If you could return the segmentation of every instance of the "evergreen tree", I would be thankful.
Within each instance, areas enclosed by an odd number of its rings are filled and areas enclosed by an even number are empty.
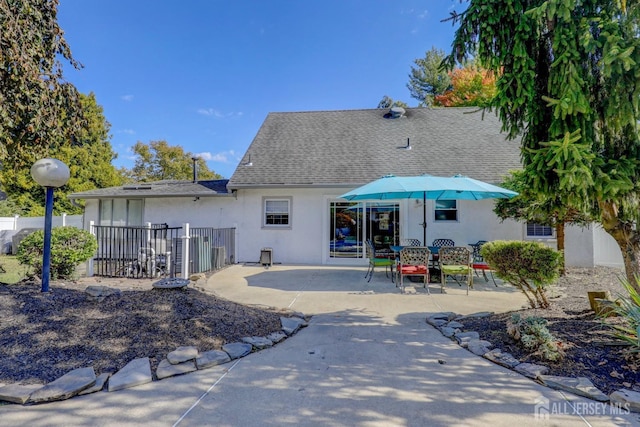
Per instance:
[[[474,56],[482,66],[497,74],[497,92],[492,103],[510,137],[522,136],[523,161],[527,187],[540,196],[556,197],[558,202],[578,211],[591,213],[617,242],[621,250],[629,283],[636,283],[633,276],[640,274],[640,231],[636,226],[640,217],[640,139],[638,134],[640,75],[639,3],[616,0],[595,0],[587,2],[568,0],[469,0],[467,11],[451,16],[459,26],[455,34],[452,54],[446,59],[449,68]]]

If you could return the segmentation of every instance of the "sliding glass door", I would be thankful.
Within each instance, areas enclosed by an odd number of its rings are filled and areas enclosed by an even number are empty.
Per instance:
[[[367,226],[367,238],[372,241],[376,250],[376,255],[381,254],[390,254],[394,251],[390,250],[390,246],[399,244],[399,203],[368,203],[366,207]]]
[[[330,236],[329,258],[362,258],[364,253],[363,238],[363,211],[362,203],[344,202],[330,202],[330,224],[329,228]]]
[[[391,253],[390,246],[399,243],[399,203],[330,202],[329,211],[329,255],[329,259],[354,258],[365,258],[364,241],[371,240],[376,248],[377,253]]]

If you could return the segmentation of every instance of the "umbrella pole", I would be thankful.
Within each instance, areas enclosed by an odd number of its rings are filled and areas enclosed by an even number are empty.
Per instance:
[[[427,225],[426,220],[426,193],[423,192],[423,241],[423,245],[427,247],[426,236],[426,229]]]

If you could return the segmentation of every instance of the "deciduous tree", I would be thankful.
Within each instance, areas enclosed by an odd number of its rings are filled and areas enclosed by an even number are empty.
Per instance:
[[[439,95],[435,95],[433,105],[447,107],[461,107],[472,106],[485,107],[489,105],[496,92],[495,79],[495,74],[478,66],[474,63],[470,63],[461,68],[457,68],[449,72],[452,88]]]
[[[57,20],[58,0],[0,0],[0,156],[4,170],[29,167],[35,159],[48,156],[52,149],[68,143],[81,125],[81,115],[82,109],[76,88],[64,80],[61,59],[79,69],[80,64],[74,60]]]
[[[123,174],[113,166],[112,161],[117,156],[111,146],[109,133],[110,125],[104,117],[102,107],[98,105],[94,93],[87,95],[80,94],[81,107],[84,120],[80,129],[76,130],[74,140],[57,146],[50,147],[47,156],[56,158],[68,165],[71,173],[68,183],[55,191],[54,213],[82,214],[82,207],[73,204],[66,196],[71,193],[93,189],[120,185],[123,181]],[[30,166],[37,160],[37,156],[27,156],[25,152],[23,159],[30,159],[32,163],[27,163],[22,167],[9,167],[3,170],[0,179],[9,199],[13,205],[19,207],[19,211],[15,213],[27,216],[33,216],[44,215],[45,191],[32,178],[30,174]]]
[[[496,110],[509,137],[522,136],[523,162],[528,187],[540,195],[555,195],[564,204],[580,211],[591,212],[618,244],[622,252],[628,281],[635,284],[634,275],[640,274],[640,232],[636,225],[640,219],[640,140],[638,131],[640,76],[639,3],[619,0],[595,0],[587,2],[568,0],[538,0],[523,2],[519,0],[469,0],[467,11],[452,17],[459,25],[454,37],[453,52],[446,62],[451,66],[472,56],[478,59],[482,66],[498,74],[497,92],[492,105]]]
[[[181,146],[171,146],[165,141],[151,141],[148,145],[138,141],[133,148],[136,158],[134,167],[130,172],[130,179],[137,182],[149,182],[163,180],[185,180],[192,179],[193,175],[193,158],[198,157],[189,152],[185,152]],[[208,168],[204,159],[198,158],[196,162],[198,169],[198,178],[203,180],[216,179],[221,179],[222,177]]]

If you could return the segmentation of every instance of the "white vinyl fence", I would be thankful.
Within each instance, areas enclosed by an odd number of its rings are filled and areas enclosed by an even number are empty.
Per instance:
[[[19,242],[14,242],[16,235],[26,235],[31,230],[44,229],[44,216],[36,217],[22,217],[17,215],[13,217],[0,217],[0,253],[7,254],[15,252],[15,248]],[[52,227],[65,226],[72,226],[83,229],[83,215],[68,215],[63,213],[61,216],[54,216],[52,219]]]

